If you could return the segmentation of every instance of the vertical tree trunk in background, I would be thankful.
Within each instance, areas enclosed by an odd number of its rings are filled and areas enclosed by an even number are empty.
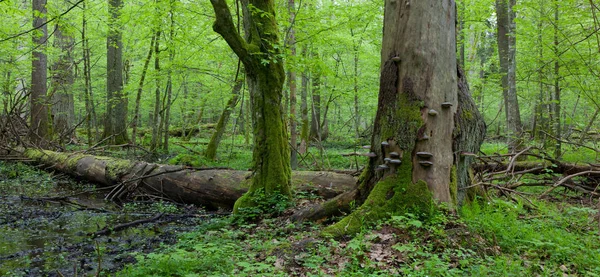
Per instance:
[[[321,93],[320,95],[321,80],[320,69],[315,70],[317,71],[312,72],[312,95],[311,118],[311,123],[310,134],[309,136],[311,141],[315,140],[318,141],[322,141],[320,136],[321,132],[320,128],[321,120]],[[319,54],[314,54],[314,56],[317,60],[319,58]]]
[[[169,57],[169,64],[167,78],[167,95],[165,111],[164,118],[164,136],[163,149],[167,154],[169,150],[169,131],[170,119],[172,100],[172,89],[173,85],[172,78],[172,71],[173,63],[175,56],[175,49],[174,40],[175,32],[174,9],[174,0],[170,0],[169,3],[169,18],[170,22],[169,39],[168,45]]]
[[[82,16],[82,48],[84,68],[84,95],[86,114],[86,127],[88,139],[88,145],[92,146],[94,142],[98,139],[97,137],[99,133],[96,114],[95,109],[95,104],[93,99],[93,95],[91,83],[91,67],[90,56],[89,41],[86,35],[87,31],[86,6],[85,0],[82,4],[83,15]],[[92,135],[92,128],[93,126],[95,131]]]
[[[508,145],[510,153],[514,153],[521,149],[523,142],[521,137],[522,127],[519,107],[516,90],[516,27],[514,19],[515,15],[514,8],[515,0],[496,0],[497,28],[497,34],[498,50],[500,62],[500,68],[502,76],[503,97],[504,97],[506,119],[508,131]]]
[[[354,76],[353,82],[354,82],[353,86],[354,94],[354,115],[355,121],[354,119],[355,138],[357,142],[360,135],[360,130],[359,132],[361,117],[360,119],[359,98],[358,74],[359,52],[359,45],[355,44],[353,48],[354,60]]]
[[[458,24],[456,24],[456,32],[458,36],[458,43],[459,47],[458,54],[459,52],[458,59],[459,67],[463,69],[464,71],[465,67],[465,32],[464,28],[465,24],[465,18],[466,14],[465,7],[466,4],[465,1],[460,1],[460,3],[457,16],[458,18]]]
[[[218,147],[221,140],[231,114],[236,105],[238,101],[241,89],[245,78],[241,77],[235,81],[234,87],[232,89],[232,96],[229,100],[221,115],[217,124],[216,129],[211,138],[206,148],[204,155],[208,160],[215,160]],[[243,76],[244,73],[239,74]]]
[[[36,47],[32,53],[32,66],[31,77],[30,100],[30,114],[31,118],[30,135],[31,141],[40,146],[44,146],[51,135],[51,124],[49,120],[49,116],[47,96],[47,56],[45,52],[46,48],[47,34],[46,18],[47,14],[46,9],[46,0],[33,0],[32,4],[33,14],[33,27],[37,28],[33,33],[33,43]]]
[[[72,90],[72,86],[75,80],[73,71],[74,63],[73,58],[71,55],[74,49],[74,40],[71,36],[64,33],[63,26],[57,24],[54,33],[54,46],[61,50],[58,58],[51,67],[52,76],[51,81],[52,112],[54,132],[59,135],[60,141],[69,141],[74,134],[72,127],[74,123],[74,99]]]
[[[137,136],[137,128],[140,120],[139,119],[141,96],[143,91],[143,87],[145,79],[151,58],[154,50],[155,37],[154,34],[151,38],[149,50],[143,66],[140,79],[137,90],[136,97],[135,105],[132,123],[132,144],[136,146]]]
[[[305,154],[308,149],[309,132],[308,109],[308,101],[307,97],[308,87],[308,80],[309,82],[307,71],[306,69],[303,69],[301,76],[301,118],[302,124],[301,128],[299,152],[301,154]],[[302,52],[303,59],[307,57],[307,48],[305,47]]]
[[[291,182],[290,153],[282,103],[285,75],[283,63],[280,56],[280,51],[277,47],[279,40],[273,0],[241,0],[244,17],[244,25],[246,32],[246,39],[242,38],[235,28],[229,9],[225,0],[210,0],[217,18],[212,28],[222,36],[244,65],[250,96],[254,138],[252,167],[253,175],[249,191],[236,201],[233,212],[243,212],[244,208],[256,206],[261,199],[277,197],[281,195],[286,198],[291,197]],[[264,53],[259,56],[255,53]]]
[[[287,71],[290,92],[289,96],[290,102],[290,138],[291,150],[290,159],[292,171],[296,169],[298,164],[297,149],[297,131],[296,108],[297,104],[296,91],[296,73],[293,67],[296,65],[292,65]],[[288,42],[290,49],[290,56],[295,60],[296,52],[296,45],[295,30],[294,26],[295,22],[295,4],[294,0],[288,0],[287,5],[289,16],[290,26]]]
[[[119,22],[122,0],[109,0],[109,18],[108,23],[109,29],[107,37],[107,103],[105,119],[104,138],[110,138],[107,143],[118,144],[128,143],[127,128],[127,106],[128,100],[123,87],[123,64],[122,53],[123,49],[122,40],[122,31]]]
[[[538,53],[537,68],[539,94],[535,108],[534,118],[532,126],[532,134],[536,139],[545,141],[545,131],[547,131],[547,118],[546,109],[547,103],[546,99],[545,84],[546,72],[544,69],[545,65],[544,54],[543,33],[545,16],[545,3],[540,0],[539,15],[537,25],[538,34],[537,41]]]
[[[160,38],[161,34],[160,27],[157,27],[158,29],[155,34],[154,56],[155,82],[156,87],[155,89],[154,110],[152,120],[152,135],[150,149],[151,151],[155,151],[158,149],[160,142],[160,135],[159,128],[161,124],[160,121],[161,99],[160,95],[161,90],[160,77]]]
[[[552,109],[551,113],[553,122],[552,126],[553,134],[555,138],[554,151],[554,156],[557,160],[562,156],[561,145],[562,130],[561,123],[561,100],[560,93],[561,95],[560,78],[560,68],[559,57],[560,59],[559,46],[558,30],[559,22],[559,2],[556,0],[554,0],[554,9],[555,7],[554,16],[554,45],[553,49],[554,53],[554,90],[552,96]]]
[[[376,221],[392,214],[411,213],[423,218],[431,215],[434,200],[449,204],[451,208],[456,202],[456,187],[450,184],[456,180],[452,145],[454,118],[457,107],[457,72],[454,1],[423,0],[412,1],[385,0],[385,6],[379,98],[371,145],[376,157],[371,158],[359,182],[358,199],[362,206],[341,221],[325,229],[325,234],[336,236],[357,233],[363,224]]]

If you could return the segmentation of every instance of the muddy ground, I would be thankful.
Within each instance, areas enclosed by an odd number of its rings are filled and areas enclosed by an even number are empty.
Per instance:
[[[108,191],[99,191],[90,184],[80,183],[63,176],[57,176],[20,165],[16,166],[0,162],[0,276],[94,276],[100,271],[104,274],[116,272],[126,264],[135,262],[135,253],[148,253],[164,245],[174,244],[179,233],[191,231],[202,221],[213,216],[196,207],[179,205],[146,199],[142,201],[120,205],[104,200],[104,194]],[[114,229],[136,221],[148,221],[118,230]]]

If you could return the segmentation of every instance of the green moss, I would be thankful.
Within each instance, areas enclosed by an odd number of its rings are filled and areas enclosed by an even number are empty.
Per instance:
[[[453,165],[451,171],[450,182],[449,186],[451,199],[453,206],[456,207],[458,206],[458,180],[457,169],[456,165]]]
[[[425,181],[412,182],[412,165],[410,155],[406,155],[403,159],[402,164],[398,169],[396,175],[386,177],[381,181],[377,183],[362,206],[339,222],[324,229],[322,235],[328,237],[337,237],[356,234],[363,228],[375,223],[380,220],[388,217],[392,215],[401,215],[409,213],[423,219],[429,218],[435,210],[435,206],[432,196]]]
[[[392,114],[381,116],[379,124],[384,127],[381,130],[381,139],[384,140],[389,138],[393,138],[397,140],[397,145],[402,149],[412,149],[418,133],[419,128],[424,124],[421,113],[421,109],[423,106],[423,101],[411,101],[406,94],[403,93],[398,95],[397,104],[394,108],[387,111]],[[393,123],[389,121],[393,119]]]
[[[123,175],[129,172],[131,168],[135,165],[135,162],[127,160],[110,158],[104,158],[104,157],[101,159],[105,159],[109,162],[106,163],[106,175],[109,180],[114,181],[118,181],[122,175]]]

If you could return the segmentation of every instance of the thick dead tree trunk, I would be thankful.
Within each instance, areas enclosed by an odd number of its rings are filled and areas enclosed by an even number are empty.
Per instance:
[[[123,81],[122,36],[122,31],[119,22],[122,0],[109,0],[109,29],[107,37],[107,105],[106,109],[104,133],[103,137],[108,138],[108,142],[114,144],[123,144],[128,142],[127,129],[127,97],[123,89],[124,79]]]
[[[50,138],[52,132],[48,108],[47,93],[47,56],[45,52],[46,48],[46,43],[48,35],[46,21],[46,0],[34,0],[32,4],[33,14],[33,27],[37,29],[33,34],[33,42],[36,47],[32,53],[32,66],[31,77],[30,100],[30,113],[31,119],[30,134],[30,138],[33,143],[43,146],[46,144],[46,140]]]
[[[217,150],[230,117],[230,116],[238,101],[243,84],[245,78],[241,78],[236,80],[233,88],[232,89],[232,96],[229,100],[220,117],[214,133],[211,138],[204,153],[205,157],[210,160],[214,160],[216,158]],[[242,71],[241,75],[244,75]]]
[[[283,87],[285,76],[283,64],[280,55],[278,28],[275,18],[274,0],[242,0],[242,8],[244,15],[244,28],[246,32],[246,39],[242,38],[235,28],[230,11],[225,0],[211,0],[216,17],[213,29],[222,36],[244,65],[250,96],[254,141],[252,169],[253,173],[252,182],[249,192],[239,199],[235,204],[234,213],[240,209],[257,205],[256,198],[265,196],[269,197],[280,194],[286,197],[291,197],[290,181],[290,151],[288,145],[288,137],[284,120],[283,108],[281,104],[283,96]]]
[[[30,149],[25,151],[25,155],[36,162],[58,171],[93,182],[102,186],[116,186],[108,196],[117,198],[139,196],[146,194],[163,197],[179,202],[201,205],[211,209],[232,209],[236,200],[246,192],[251,182],[248,178],[252,173],[248,171],[224,170],[196,170],[182,166],[164,165],[132,161],[113,158],[79,154],[62,153]],[[349,175],[329,172],[298,172],[292,173],[292,185],[296,191],[311,192],[324,198],[329,199],[344,192],[354,190],[356,179]]]

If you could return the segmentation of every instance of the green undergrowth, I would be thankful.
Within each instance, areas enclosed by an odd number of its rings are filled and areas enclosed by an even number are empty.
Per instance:
[[[584,206],[537,201],[533,202],[535,207],[496,199],[488,203],[474,204],[462,209],[460,218],[451,214],[437,213],[431,220],[423,221],[417,216],[409,213],[401,216],[391,216],[369,228],[363,228],[350,240],[335,240],[318,236],[324,230],[322,225],[292,223],[284,217],[264,220],[256,224],[234,224],[231,218],[214,218],[199,226],[196,231],[182,235],[176,245],[162,248],[159,252],[135,255],[138,263],[128,266],[116,276],[476,276],[600,276],[600,245],[598,241],[598,225],[594,218],[597,214],[595,210]]]

